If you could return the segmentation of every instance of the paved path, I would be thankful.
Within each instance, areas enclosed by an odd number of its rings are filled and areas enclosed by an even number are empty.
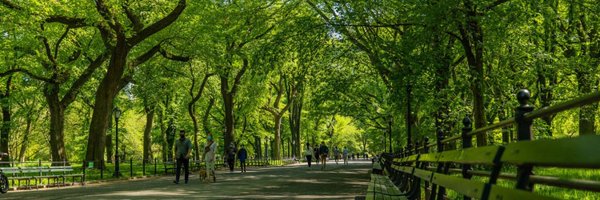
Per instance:
[[[243,174],[223,171],[217,172],[217,183],[204,183],[200,181],[197,175],[190,176],[190,184],[182,184],[176,185],[172,183],[174,177],[159,177],[141,180],[122,181],[81,186],[68,187],[57,189],[49,189],[33,191],[10,191],[6,194],[0,195],[0,199],[16,199],[20,200],[31,199],[85,199],[90,200],[95,199],[164,199],[352,199],[358,195],[365,194],[369,177],[367,172],[371,162],[361,162],[357,161],[345,166],[328,163],[328,170],[321,171],[317,165],[309,168],[305,165],[295,165],[283,167],[261,168],[249,168],[247,173]]]

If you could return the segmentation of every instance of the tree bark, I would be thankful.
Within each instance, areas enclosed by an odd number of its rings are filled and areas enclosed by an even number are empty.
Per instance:
[[[153,127],[154,114],[155,110],[147,106],[145,106],[144,111],[145,109],[146,117],[146,123],[144,131],[143,142],[143,161],[147,163],[151,162],[153,160],[152,157],[152,151],[151,147],[152,145],[151,134]]]
[[[295,88],[297,88],[297,97],[290,96],[295,92],[288,92],[288,99],[294,99],[288,102],[292,104],[290,107],[290,114],[289,121],[292,137],[292,154],[298,158],[302,157],[301,152],[301,146],[302,146],[300,138],[301,138],[301,117],[304,97],[303,92],[304,94],[303,83],[299,82]]]
[[[31,110],[26,117],[26,127],[22,142],[19,154],[19,161],[24,162],[25,162],[25,154],[28,146],[30,131],[31,133],[31,125],[33,120],[31,116],[32,115]]]
[[[483,31],[478,20],[477,11],[476,7],[471,0],[465,0],[464,5],[466,18],[464,24],[459,24],[459,30],[461,34],[461,43],[465,52],[465,53],[469,67],[472,80],[470,87],[473,97],[473,113],[475,124],[475,129],[480,128],[486,125],[484,102],[484,94],[485,90],[484,85],[483,51],[484,49]],[[477,146],[487,146],[487,138],[485,133],[476,134],[477,142]]]
[[[210,125],[208,119],[210,115],[210,112],[213,106],[214,106],[215,100],[216,99],[212,98],[209,101],[209,105],[207,107],[203,117],[203,128],[206,135],[208,135],[210,132],[210,128],[209,130]]]
[[[595,134],[595,128],[596,112],[598,108],[596,103],[580,107],[579,118],[579,135]],[[578,87],[580,95],[588,94],[592,92],[592,83],[597,82],[593,80],[594,74],[582,73],[577,73]]]
[[[10,99],[10,95],[12,84],[12,76],[9,76],[6,82],[6,89],[0,95],[0,105],[2,112],[2,125],[0,129],[0,152],[9,154],[7,156],[3,156],[1,161],[10,161],[9,142],[9,137],[11,129],[11,118]],[[8,163],[0,165],[1,166],[9,166],[9,164]]]
[[[200,147],[198,143],[198,137],[199,127],[195,114],[195,104],[201,97],[204,89],[209,77],[213,75],[207,73],[204,78],[199,88],[198,94],[194,94],[195,80],[195,78],[192,78],[192,85],[190,89],[189,93],[192,98],[192,99],[188,104],[187,109],[188,107],[188,113],[192,120],[194,129],[193,132],[193,138],[195,149],[194,147],[195,157],[194,155],[195,160],[200,160],[200,155],[199,151]]]
[[[274,159],[279,160],[282,158],[281,149],[282,146],[280,145],[282,144],[281,139],[281,128],[282,116],[280,115],[275,115],[274,118],[275,126],[274,124],[275,132],[275,137],[273,151]]]
[[[186,7],[186,0],[179,0],[178,4],[167,16],[144,28],[135,29],[136,34],[130,38],[126,38],[126,28],[116,20],[116,18],[104,1],[99,0],[95,1],[96,9],[114,33],[115,37],[115,46],[110,46],[111,41],[104,40],[105,44],[112,50],[107,72],[100,83],[96,91],[94,109],[91,122],[88,140],[86,156],[86,161],[94,161],[96,168],[102,168],[101,164],[104,159],[104,155],[106,138],[106,132],[110,113],[113,111],[113,101],[125,82],[123,76],[127,63],[127,58],[131,49],[144,40],[170,25],[176,20]],[[165,56],[165,52],[160,50],[160,46],[157,45],[147,52],[131,62],[131,66],[136,66],[148,60],[156,53],[160,51]],[[132,16],[127,16],[136,27],[144,27],[136,20],[131,20]],[[111,35],[106,28],[100,28],[103,35]]]
[[[109,117],[113,109],[113,100],[119,91],[119,86],[124,72],[127,56],[129,52],[129,48],[124,40],[117,42],[117,46],[112,54],[110,62],[106,76],[102,80],[96,92],[95,97],[94,111],[92,117],[89,133],[86,156],[86,161],[93,161],[96,168],[102,168],[102,164],[104,159],[104,155],[106,138],[106,133],[108,126]]]
[[[46,94],[46,98],[48,103],[50,114],[50,147],[51,151],[52,161],[57,162],[67,161],[64,142],[64,108],[60,104],[58,100],[58,90],[50,94]],[[51,86],[46,87],[46,91],[53,90],[58,88]],[[52,163],[58,165],[62,163]]]

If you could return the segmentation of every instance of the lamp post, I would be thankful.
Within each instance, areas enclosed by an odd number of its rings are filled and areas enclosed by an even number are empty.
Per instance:
[[[118,121],[120,117],[121,113],[121,110],[117,107],[114,108],[113,113],[115,117],[116,135],[115,142],[116,140],[115,151],[115,169],[113,177],[117,177],[117,179],[120,175],[119,166],[119,150],[118,152],[119,146],[119,136]]]

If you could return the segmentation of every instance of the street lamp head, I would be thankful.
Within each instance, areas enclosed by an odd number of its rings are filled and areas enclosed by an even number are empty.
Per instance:
[[[119,119],[122,111],[117,107],[115,107],[113,111],[115,115],[115,118],[118,119]]]

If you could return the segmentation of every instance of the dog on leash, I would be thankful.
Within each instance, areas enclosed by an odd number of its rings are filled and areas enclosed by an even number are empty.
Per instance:
[[[200,170],[199,173],[200,180],[205,181],[207,178],[207,171],[205,170]]]

